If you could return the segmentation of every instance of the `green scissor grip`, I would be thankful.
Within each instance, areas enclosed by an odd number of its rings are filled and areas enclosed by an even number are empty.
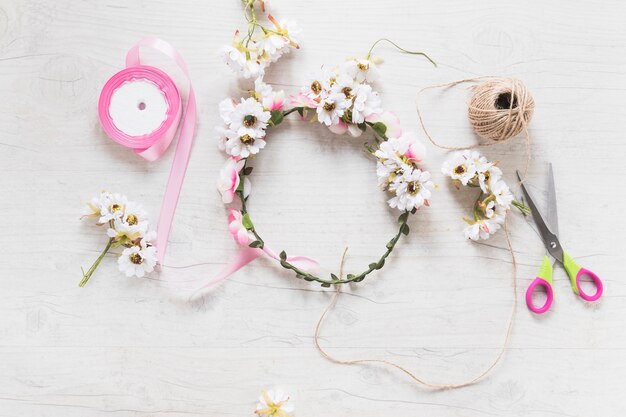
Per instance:
[[[540,271],[538,277],[541,278],[547,282],[552,286],[553,280],[553,268],[552,264],[550,260],[547,256],[544,256],[544,257]]]
[[[578,274],[582,267],[576,263],[565,251],[563,254],[563,264],[569,277],[571,284],[572,289],[576,295],[580,295],[578,290],[577,279]]]

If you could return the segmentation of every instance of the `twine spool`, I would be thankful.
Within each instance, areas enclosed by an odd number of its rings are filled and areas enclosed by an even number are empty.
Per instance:
[[[512,78],[495,78],[476,85],[468,107],[468,118],[476,134],[484,139],[495,141],[507,140],[516,136],[525,130],[533,115],[535,105],[534,100],[522,81]]]

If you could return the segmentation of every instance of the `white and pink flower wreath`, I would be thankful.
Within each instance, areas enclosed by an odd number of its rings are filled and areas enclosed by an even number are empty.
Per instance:
[[[263,26],[257,19],[256,5],[265,14],[265,3],[261,0],[242,0],[245,6],[245,14],[249,28],[244,36],[237,30],[232,44],[222,50],[226,63],[241,77],[254,80],[254,86],[249,92],[250,97],[237,100],[229,98],[220,102],[220,115],[225,125],[217,127],[219,134],[219,146],[229,157],[219,176],[218,185],[224,204],[230,204],[238,199],[241,209],[229,209],[229,230],[239,245],[262,250],[266,245],[252,222],[246,203],[251,191],[250,177],[253,168],[247,163],[266,146],[266,131],[280,124],[286,116],[297,112],[303,119],[316,120],[336,134],[358,137],[369,129],[374,133],[375,147],[365,145],[367,150],[377,161],[378,186],[391,195],[388,204],[402,212],[398,219],[399,225],[398,231],[386,245],[386,250],[380,258],[360,274],[349,274],[344,278],[333,274],[327,279],[310,274],[290,259],[283,250],[276,258],[284,268],[295,271],[297,278],[320,283],[323,287],[361,281],[373,271],[381,269],[401,236],[409,233],[408,218],[422,207],[428,205],[434,185],[429,172],[420,167],[425,155],[425,148],[412,133],[403,132],[397,115],[382,109],[380,95],[371,87],[378,77],[377,60],[372,55],[373,46],[365,57],[349,59],[344,64],[329,70],[325,70],[311,78],[299,94],[290,98],[291,108],[287,108],[284,91],[276,91],[263,81],[265,69],[284,54],[299,48],[297,36],[300,31],[294,21],[277,21],[271,14],[266,14],[271,26]],[[426,56],[420,52],[403,51],[411,53]]]

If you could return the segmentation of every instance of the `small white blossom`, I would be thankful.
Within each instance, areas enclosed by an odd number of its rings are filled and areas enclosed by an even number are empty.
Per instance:
[[[347,61],[344,65],[344,70],[355,80],[360,83],[372,83],[376,81],[379,77],[379,73],[375,64],[370,60],[357,58]]]
[[[110,194],[106,202],[106,204],[101,207],[101,216],[99,220],[99,224],[105,224],[112,220],[120,219],[123,216],[126,205],[128,201],[125,195],[117,194]]]
[[[230,115],[231,120],[229,125],[230,129],[237,133],[241,137],[248,136],[255,139],[264,137],[265,133],[271,114],[262,107],[264,106],[253,98],[242,99],[240,103],[236,105],[233,111]]]
[[[342,93],[331,93],[333,94],[323,95],[319,107],[316,108],[319,122],[328,126],[334,125],[338,124],[345,111],[349,104],[345,97]]]
[[[118,259],[118,266],[120,271],[125,273],[127,277],[137,276],[142,278],[145,274],[153,271],[157,261],[156,254],[156,248],[149,244],[148,240],[145,238],[141,240],[139,245],[132,246],[125,249],[124,250]]]
[[[410,211],[421,207],[428,204],[428,200],[431,196],[434,188],[434,184],[430,179],[430,173],[419,169],[414,169],[405,173],[390,185],[389,189],[395,193],[395,196],[388,201],[390,207],[397,208],[402,211]]]
[[[366,84],[361,84],[352,89],[352,94],[354,97],[352,111],[352,122],[356,124],[364,123],[365,119],[374,114],[382,113],[381,100],[379,94],[372,89],[372,87]]]
[[[490,186],[491,192],[495,195],[497,203],[502,206],[509,209],[514,200],[514,196],[505,182],[501,180],[494,180],[490,182]]]
[[[456,152],[447,160],[446,160],[442,166],[442,173],[448,176],[454,180],[460,181],[463,185],[467,185],[472,180],[476,174],[476,168],[474,161],[471,157],[471,151],[464,151],[462,152]]]
[[[259,417],[291,417],[294,410],[293,402],[291,401],[291,397],[283,391],[276,389],[278,390],[263,391],[259,399],[255,412]]]

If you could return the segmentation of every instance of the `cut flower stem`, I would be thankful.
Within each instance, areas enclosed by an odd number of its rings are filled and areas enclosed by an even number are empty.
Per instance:
[[[102,252],[86,273],[83,270],[83,278],[79,284],[80,287],[84,287],[95,271],[101,262],[104,257],[109,251],[113,245],[116,239],[111,238],[106,246]]]

